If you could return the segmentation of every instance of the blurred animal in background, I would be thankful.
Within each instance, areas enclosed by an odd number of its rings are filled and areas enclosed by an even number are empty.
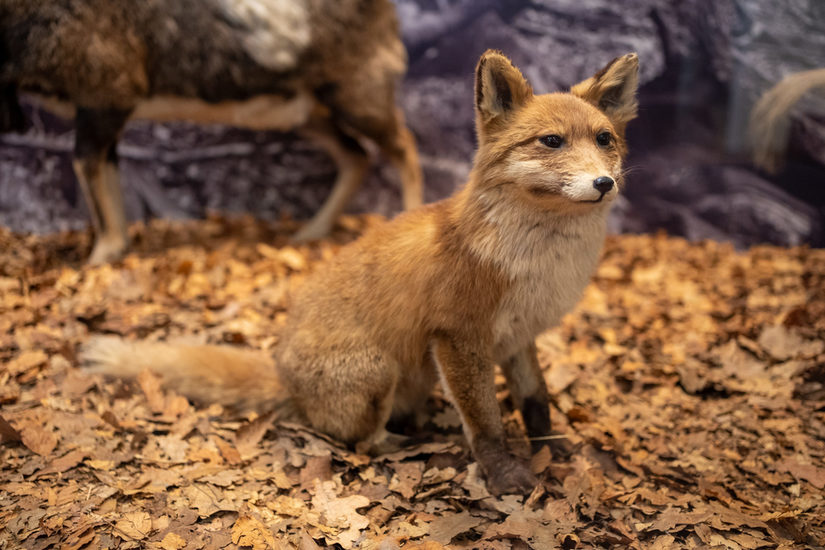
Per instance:
[[[119,259],[128,245],[123,199],[118,180],[116,143],[129,119],[178,120],[232,125],[257,130],[297,130],[323,147],[337,163],[338,173],[334,188],[322,208],[294,237],[300,242],[325,236],[365,176],[370,160],[363,140],[371,141],[400,171],[405,209],[422,203],[421,173],[414,138],[395,103],[396,86],[406,69],[406,52],[400,39],[394,6],[390,0],[225,0],[0,0],[0,131],[21,130],[25,121],[17,96],[24,91],[49,110],[75,117],[74,169],[92,216],[96,238],[89,262],[98,263]]]
[[[751,112],[749,130],[754,164],[769,172],[775,172],[781,167],[788,146],[793,108],[806,93],[817,88],[825,89],[825,68],[793,73],[765,92]]]

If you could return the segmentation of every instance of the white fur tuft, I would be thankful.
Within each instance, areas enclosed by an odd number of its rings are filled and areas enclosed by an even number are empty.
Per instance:
[[[305,3],[285,0],[217,0],[218,5],[227,17],[247,30],[244,40],[244,44],[249,54],[261,65],[277,71],[292,70],[297,65],[300,55],[311,42],[311,29]]]

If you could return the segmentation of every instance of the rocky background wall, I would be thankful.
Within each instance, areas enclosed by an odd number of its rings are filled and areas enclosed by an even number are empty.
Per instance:
[[[401,91],[401,102],[420,143],[428,201],[444,197],[466,179],[474,147],[471,73],[482,50],[497,47],[513,58],[538,92],[565,88],[593,73],[615,55],[637,50],[642,62],[641,118],[630,126],[629,185],[611,220],[613,231],[634,232],[664,230],[693,239],[709,238],[733,241],[738,247],[763,242],[825,246],[825,94],[810,94],[796,108],[785,169],[773,176],[759,171],[748,161],[746,137],[747,116],[759,95],[788,73],[825,66],[825,3],[820,0],[668,0],[396,0],[410,59],[410,69]],[[335,174],[332,162],[310,145],[289,135],[245,132],[232,128],[132,123],[120,146],[128,215],[132,220],[156,216],[202,216],[207,210],[249,212],[258,217],[309,216],[326,197]],[[0,135],[0,223],[21,231],[42,232],[85,227],[89,220],[71,169],[72,125],[29,107],[33,125],[25,135]],[[379,164],[351,207],[352,211],[377,211],[390,215],[401,207],[396,173]]]

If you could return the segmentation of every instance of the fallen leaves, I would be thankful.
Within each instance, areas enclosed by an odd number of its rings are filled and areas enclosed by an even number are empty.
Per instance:
[[[161,221],[135,231],[136,251],[122,263],[94,268],[66,265],[62,257],[80,258],[89,235],[21,236],[0,232],[0,547],[155,548],[166,550],[237,547],[314,549],[323,547],[437,550],[443,548],[797,548],[822,546],[825,535],[825,252],[817,250],[758,247],[740,255],[724,244],[687,242],[662,236],[626,236],[609,239],[599,271],[576,310],[536,341],[553,404],[552,424],[576,450],[567,458],[555,455],[549,442],[529,462],[542,482],[530,496],[491,497],[460,433],[460,419],[437,392],[427,405],[428,418],[411,443],[372,459],[301,426],[275,422],[275,413],[259,416],[193,404],[164,388],[146,371],[133,383],[102,379],[77,368],[76,349],[92,332],[151,339],[180,338],[269,349],[288,318],[288,289],[374,218],[349,218],[331,239],[312,246],[292,247],[282,224],[220,219],[173,225]],[[514,451],[526,459],[528,445],[502,379],[498,380],[506,428]]]
[[[821,489],[825,488],[825,467],[818,467],[812,464],[803,464],[798,462],[792,458],[788,457],[776,463],[775,467],[777,471],[784,471],[789,473],[795,477],[798,481],[807,481],[817,489]]]
[[[263,550],[281,547],[276,542],[272,533],[267,526],[257,519],[250,516],[241,516],[234,524],[231,531],[232,535],[232,542],[237,545],[244,547],[251,547],[255,550]]]
[[[465,533],[483,523],[484,519],[471,515],[467,510],[459,513],[438,517],[429,523],[427,529],[429,539],[440,544],[448,544],[457,536]]]
[[[34,422],[27,422],[19,429],[21,442],[30,450],[35,453],[42,456],[50,456],[52,452],[58,444],[58,438],[49,426],[44,425]]]
[[[169,533],[160,541],[159,545],[162,550],[180,550],[186,546],[186,540],[174,533]]]
[[[364,496],[356,495],[341,497],[337,496],[338,489],[333,481],[320,481],[316,477],[313,497],[311,503],[312,509],[320,515],[320,527],[331,534],[327,538],[328,542],[340,544],[344,548],[352,548],[355,542],[360,536],[360,532],[370,524],[367,517],[358,512],[358,508],[364,508],[370,504],[370,499]]]
[[[148,513],[141,511],[135,512],[126,512],[115,524],[115,529],[117,534],[126,540],[133,540],[138,541],[147,538],[152,529],[152,521],[151,517]]]

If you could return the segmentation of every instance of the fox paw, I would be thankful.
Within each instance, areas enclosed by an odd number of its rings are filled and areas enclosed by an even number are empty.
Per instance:
[[[538,480],[532,473],[527,466],[514,458],[510,457],[508,461],[503,461],[486,470],[487,483],[488,489],[491,493],[496,495],[511,494],[526,494],[531,492],[537,484]]]

